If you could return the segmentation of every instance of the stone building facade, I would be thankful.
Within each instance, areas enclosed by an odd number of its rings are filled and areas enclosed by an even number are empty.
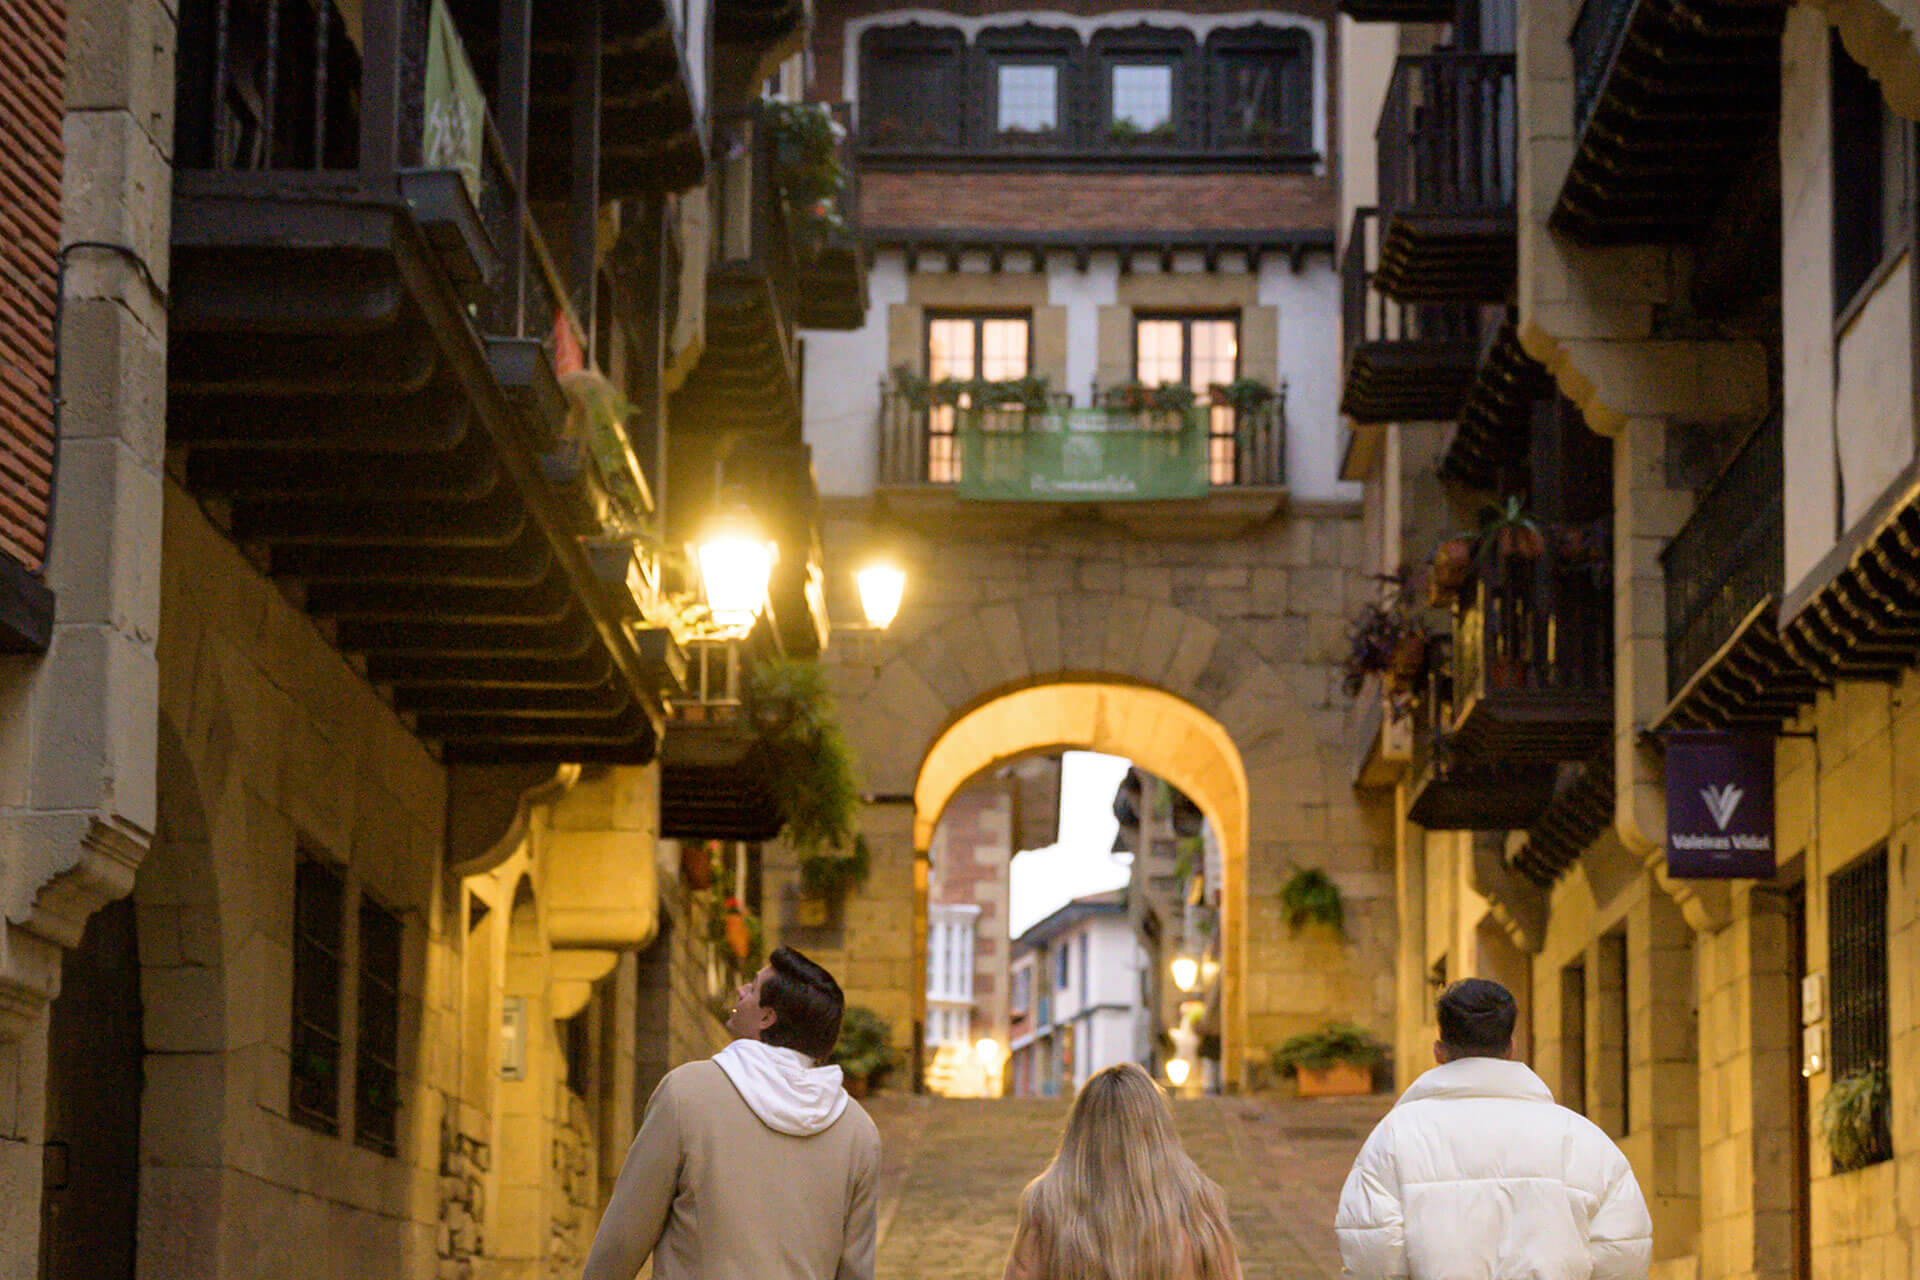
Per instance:
[[[1347,168],[1348,264],[1375,309],[1348,315],[1349,474],[1366,478],[1371,563],[1434,578],[1447,535],[1473,529],[1487,496],[1532,504],[1551,567],[1517,593],[1499,566],[1515,541],[1490,532],[1451,607],[1406,610],[1438,638],[1428,671],[1401,686],[1359,781],[1394,797],[1399,936],[1397,1045],[1405,1057],[1431,1041],[1435,984],[1472,973],[1500,979],[1520,993],[1527,1054],[1561,1100],[1593,1116],[1625,1149],[1653,1207],[1657,1277],[1890,1277],[1911,1274],[1916,1222],[1903,1188],[1915,1158],[1912,887],[1907,878],[1911,578],[1904,531],[1913,504],[1912,14],[1872,3],[1731,6],[1513,5],[1504,31],[1436,4],[1398,28],[1351,4],[1342,97],[1381,120],[1381,149]],[[1668,734],[1728,730],[1770,765],[1773,875],[1695,879],[1670,864]],[[1478,59],[1504,110],[1437,126],[1506,175],[1505,205],[1465,210],[1403,162],[1420,145],[1403,108]],[[1419,215],[1440,239],[1475,235],[1494,271],[1467,322],[1478,348],[1449,352],[1436,298],[1461,284],[1393,258]],[[1561,646],[1553,678],[1530,682],[1500,662],[1492,604],[1552,614]],[[1574,590],[1543,594],[1565,566],[1601,560],[1607,648],[1600,668],[1573,669],[1565,645],[1593,617]],[[1499,707],[1535,687],[1536,732],[1524,748],[1498,746]],[[1373,381],[1390,356],[1420,369],[1390,404]],[[1506,794],[1476,787],[1476,762],[1503,766]],[[1685,172],[1669,165],[1674,127],[1690,137]],[[1575,513],[1567,483],[1605,498]],[[1576,526],[1598,531],[1597,555],[1568,536]],[[1835,1104],[1861,1098],[1850,1130]]]

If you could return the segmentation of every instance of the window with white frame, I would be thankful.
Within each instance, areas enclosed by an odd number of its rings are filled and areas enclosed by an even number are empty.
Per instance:
[[[968,1003],[973,999],[974,937],[977,908],[933,907],[929,913],[927,995],[929,1000]]]

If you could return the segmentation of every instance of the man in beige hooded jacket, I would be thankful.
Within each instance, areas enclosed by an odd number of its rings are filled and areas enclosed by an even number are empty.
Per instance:
[[[714,1058],[677,1067],[657,1087],[624,1164],[586,1263],[584,1280],[632,1280],[651,1253],[654,1280],[873,1280],[879,1138],[871,1119],[846,1096],[839,1066],[818,1066],[837,1042],[843,1006],[842,990],[828,972],[791,948],[780,947],[752,981],[740,987],[727,1028],[736,1039]]]

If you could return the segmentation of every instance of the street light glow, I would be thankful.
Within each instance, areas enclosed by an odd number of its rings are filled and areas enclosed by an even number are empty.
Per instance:
[[[856,582],[864,615],[868,626],[876,630],[886,628],[896,616],[902,600],[906,576],[903,570],[890,564],[876,563],[863,568],[856,573]]]
[[[697,557],[710,612],[718,625],[731,629],[749,629],[764,607],[776,548],[737,525],[731,524],[715,530],[698,544]]]
[[[1185,1058],[1176,1057],[1168,1060],[1165,1065],[1168,1080],[1176,1088],[1184,1087],[1190,1076],[1192,1064]]]
[[[1200,967],[1198,961],[1189,956],[1182,955],[1175,958],[1171,964],[1171,972],[1175,983],[1182,992],[1194,991],[1198,981]]]

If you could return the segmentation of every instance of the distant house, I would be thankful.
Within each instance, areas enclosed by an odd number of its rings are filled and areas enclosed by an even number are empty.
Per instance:
[[[1118,1062],[1136,1060],[1135,1027],[1141,1013],[1140,997],[1143,957],[1128,919],[1125,888],[1075,899],[1023,933],[1014,943],[1011,978],[1012,1092],[1017,1096],[1040,1097],[1070,1095],[1094,1072]]]

